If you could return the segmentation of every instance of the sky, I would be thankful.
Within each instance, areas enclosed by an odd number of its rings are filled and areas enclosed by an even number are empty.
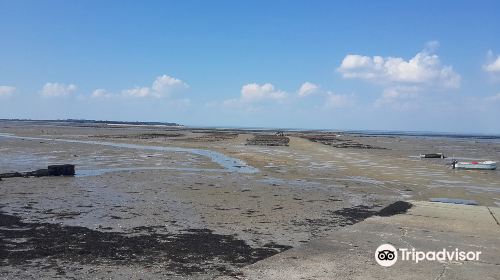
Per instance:
[[[311,129],[434,131],[500,134],[500,1],[279,1],[128,1],[0,0],[0,118],[57,119],[81,119],[174,122],[192,126],[302,128]]]

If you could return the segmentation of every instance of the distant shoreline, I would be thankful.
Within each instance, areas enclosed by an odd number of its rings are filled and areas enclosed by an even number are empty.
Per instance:
[[[74,119],[50,120],[44,120],[22,119],[0,119],[0,121],[6,121],[29,122],[33,122],[66,123],[89,124],[96,124],[119,125],[124,125],[147,126],[171,126],[178,127],[183,126],[177,123],[165,122],[153,122],[131,121],[123,121],[101,120]]]
[[[171,122],[127,121],[99,120],[75,119],[68,119],[54,120],[48,119],[44,120],[28,119],[0,119],[0,122],[20,122],[43,123],[56,123],[88,125],[95,124],[103,124],[113,126],[140,126],[167,127],[190,129],[196,129],[234,131],[261,132],[270,132],[281,131],[291,133],[340,133],[352,135],[369,136],[394,136],[427,137],[467,139],[490,140],[500,140],[500,134],[476,133],[450,132],[417,131],[367,130],[356,130],[334,129],[318,129],[296,128],[283,128],[261,127],[217,126],[198,126],[182,125],[177,123]]]

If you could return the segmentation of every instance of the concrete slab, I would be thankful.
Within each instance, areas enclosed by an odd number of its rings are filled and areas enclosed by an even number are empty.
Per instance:
[[[498,207],[488,207],[488,209],[493,217],[496,223],[500,226],[500,208]]]
[[[369,223],[398,225],[404,227],[413,227],[421,229],[426,229],[430,231],[455,232],[459,232],[464,234],[486,236],[498,236],[500,233],[500,228],[488,209],[495,209],[492,207],[476,206],[450,204],[429,202],[417,202],[413,201],[414,206],[404,215],[397,215],[388,219],[381,217],[376,217],[364,221]]]
[[[274,256],[242,269],[242,274],[234,277],[224,277],[219,279],[281,279],[285,280],[304,279],[499,279],[500,271],[500,227],[493,218],[492,213],[500,213],[499,208],[459,205],[413,201],[414,206],[408,213],[389,217],[373,217],[355,225],[332,233],[329,237],[312,241],[302,246]],[[456,248],[462,251],[481,251],[480,261],[422,261],[418,263],[399,259],[392,267],[382,267],[376,263],[374,255],[376,248],[383,243],[389,243],[398,248],[405,248],[423,251],[439,251],[445,249],[452,252]]]

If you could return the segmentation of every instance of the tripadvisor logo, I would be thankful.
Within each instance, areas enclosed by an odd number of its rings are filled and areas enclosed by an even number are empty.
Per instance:
[[[383,244],[379,246],[375,252],[375,258],[378,264],[382,266],[387,267],[391,266],[395,264],[398,258],[398,253],[395,247],[389,244]]]
[[[375,252],[375,259],[378,264],[385,267],[389,267],[393,265],[397,262],[398,258],[402,261],[410,261],[416,263],[424,260],[431,261],[478,261],[481,251],[463,251],[456,248],[452,250],[443,249],[438,251],[421,251],[414,249],[402,248],[396,249],[392,244],[381,244]]]

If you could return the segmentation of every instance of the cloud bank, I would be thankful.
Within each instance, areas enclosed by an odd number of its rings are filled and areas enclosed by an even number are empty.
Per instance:
[[[139,86],[132,88],[122,90],[119,94],[117,94],[110,92],[105,89],[101,88],[94,90],[91,95],[92,98],[102,98],[121,97],[144,98],[152,97],[157,98],[171,97],[174,94],[184,89],[189,88],[189,85],[183,81],[177,78],[172,77],[168,75],[161,75],[156,78],[153,82],[151,86]]]
[[[257,83],[250,83],[242,86],[239,98],[229,99],[224,101],[223,104],[227,106],[238,106],[249,105],[259,103],[272,102],[281,101],[285,100],[289,95],[284,91],[276,89],[274,85],[270,83],[259,84]]]
[[[284,91],[276,90],[273,84],[267,83],[260,85],[256,83],[247,84],[241,87],[241,100],[245,102],[257,102],[265,100],[280,100],[285,99],[287,95]]]
[[[313,83],[309,82],[304,82],[299,89],[298,94],[299,96],[303,97],[308,96],[315,93],[319,90],[319,86]]]
[[[7,97],[13,95],[16,90],[16,88],[11,86],[0,86],[0,97]]]
[[[169,97],[175,92],[179,90],[188,88],[189,85],[179,79],[172,77],[168,75],[163,75],[157,77],[154,81],[151,87],[137,87],[130,89],[123,90],[122,93],[123,96],[136,97],[154,97],[158,98],[163,97]]]
[[[93,91],[91,95],[92,98],[108,98],[113,96],[113,94],[108,92],[107,90],[103,89],[97,89]]]
[[[489,50],[487,54],[488,61],[485,65],[484,63],[483,67],[482,67],[484,71],[489,73],[495,77],[500,77],[500,55],[497,55],[496,58],[491,50]]]
[[[336,70],[341,73],[343,78],[350,79],[360,79],[375,83],[392,84],[412,84],[426,86],[437,86],[445,88],[459,88],[461,79],[460,75],[455,72],[452,66],[446,66],[442,64],[438,55],[432,53],[432,49],[426,48],[409,60],[399,57],[389,57],[375,56],[371,57],[363,55],[353,54],[349,54],[345,56],[341,64]]]
[[[73,84],[65,85],[67,84],[59,83],[53,83],[47,82],[43,87],[40,92],[42,96],[47,97],[60,97],[67,96],[72,94],[76,91],[77,87]]]
[[[356,54],[349,54],[345,56],[337,70],[345,79],[359,79],[382,87],[384,93],[372,104],[376,107],[388,107],[399,110],[408,110],[418,108],[418,103],[420,95],[427,93],[441,92],[460,88],[461,80],[461,76],[455,72],[452,66],[447,65],[443,65],[438,55],[434,53],[440,44],[436,40],[426,44],[426,47],[411,58],[407,60],[401,57],[396,57],[368,56]]]

